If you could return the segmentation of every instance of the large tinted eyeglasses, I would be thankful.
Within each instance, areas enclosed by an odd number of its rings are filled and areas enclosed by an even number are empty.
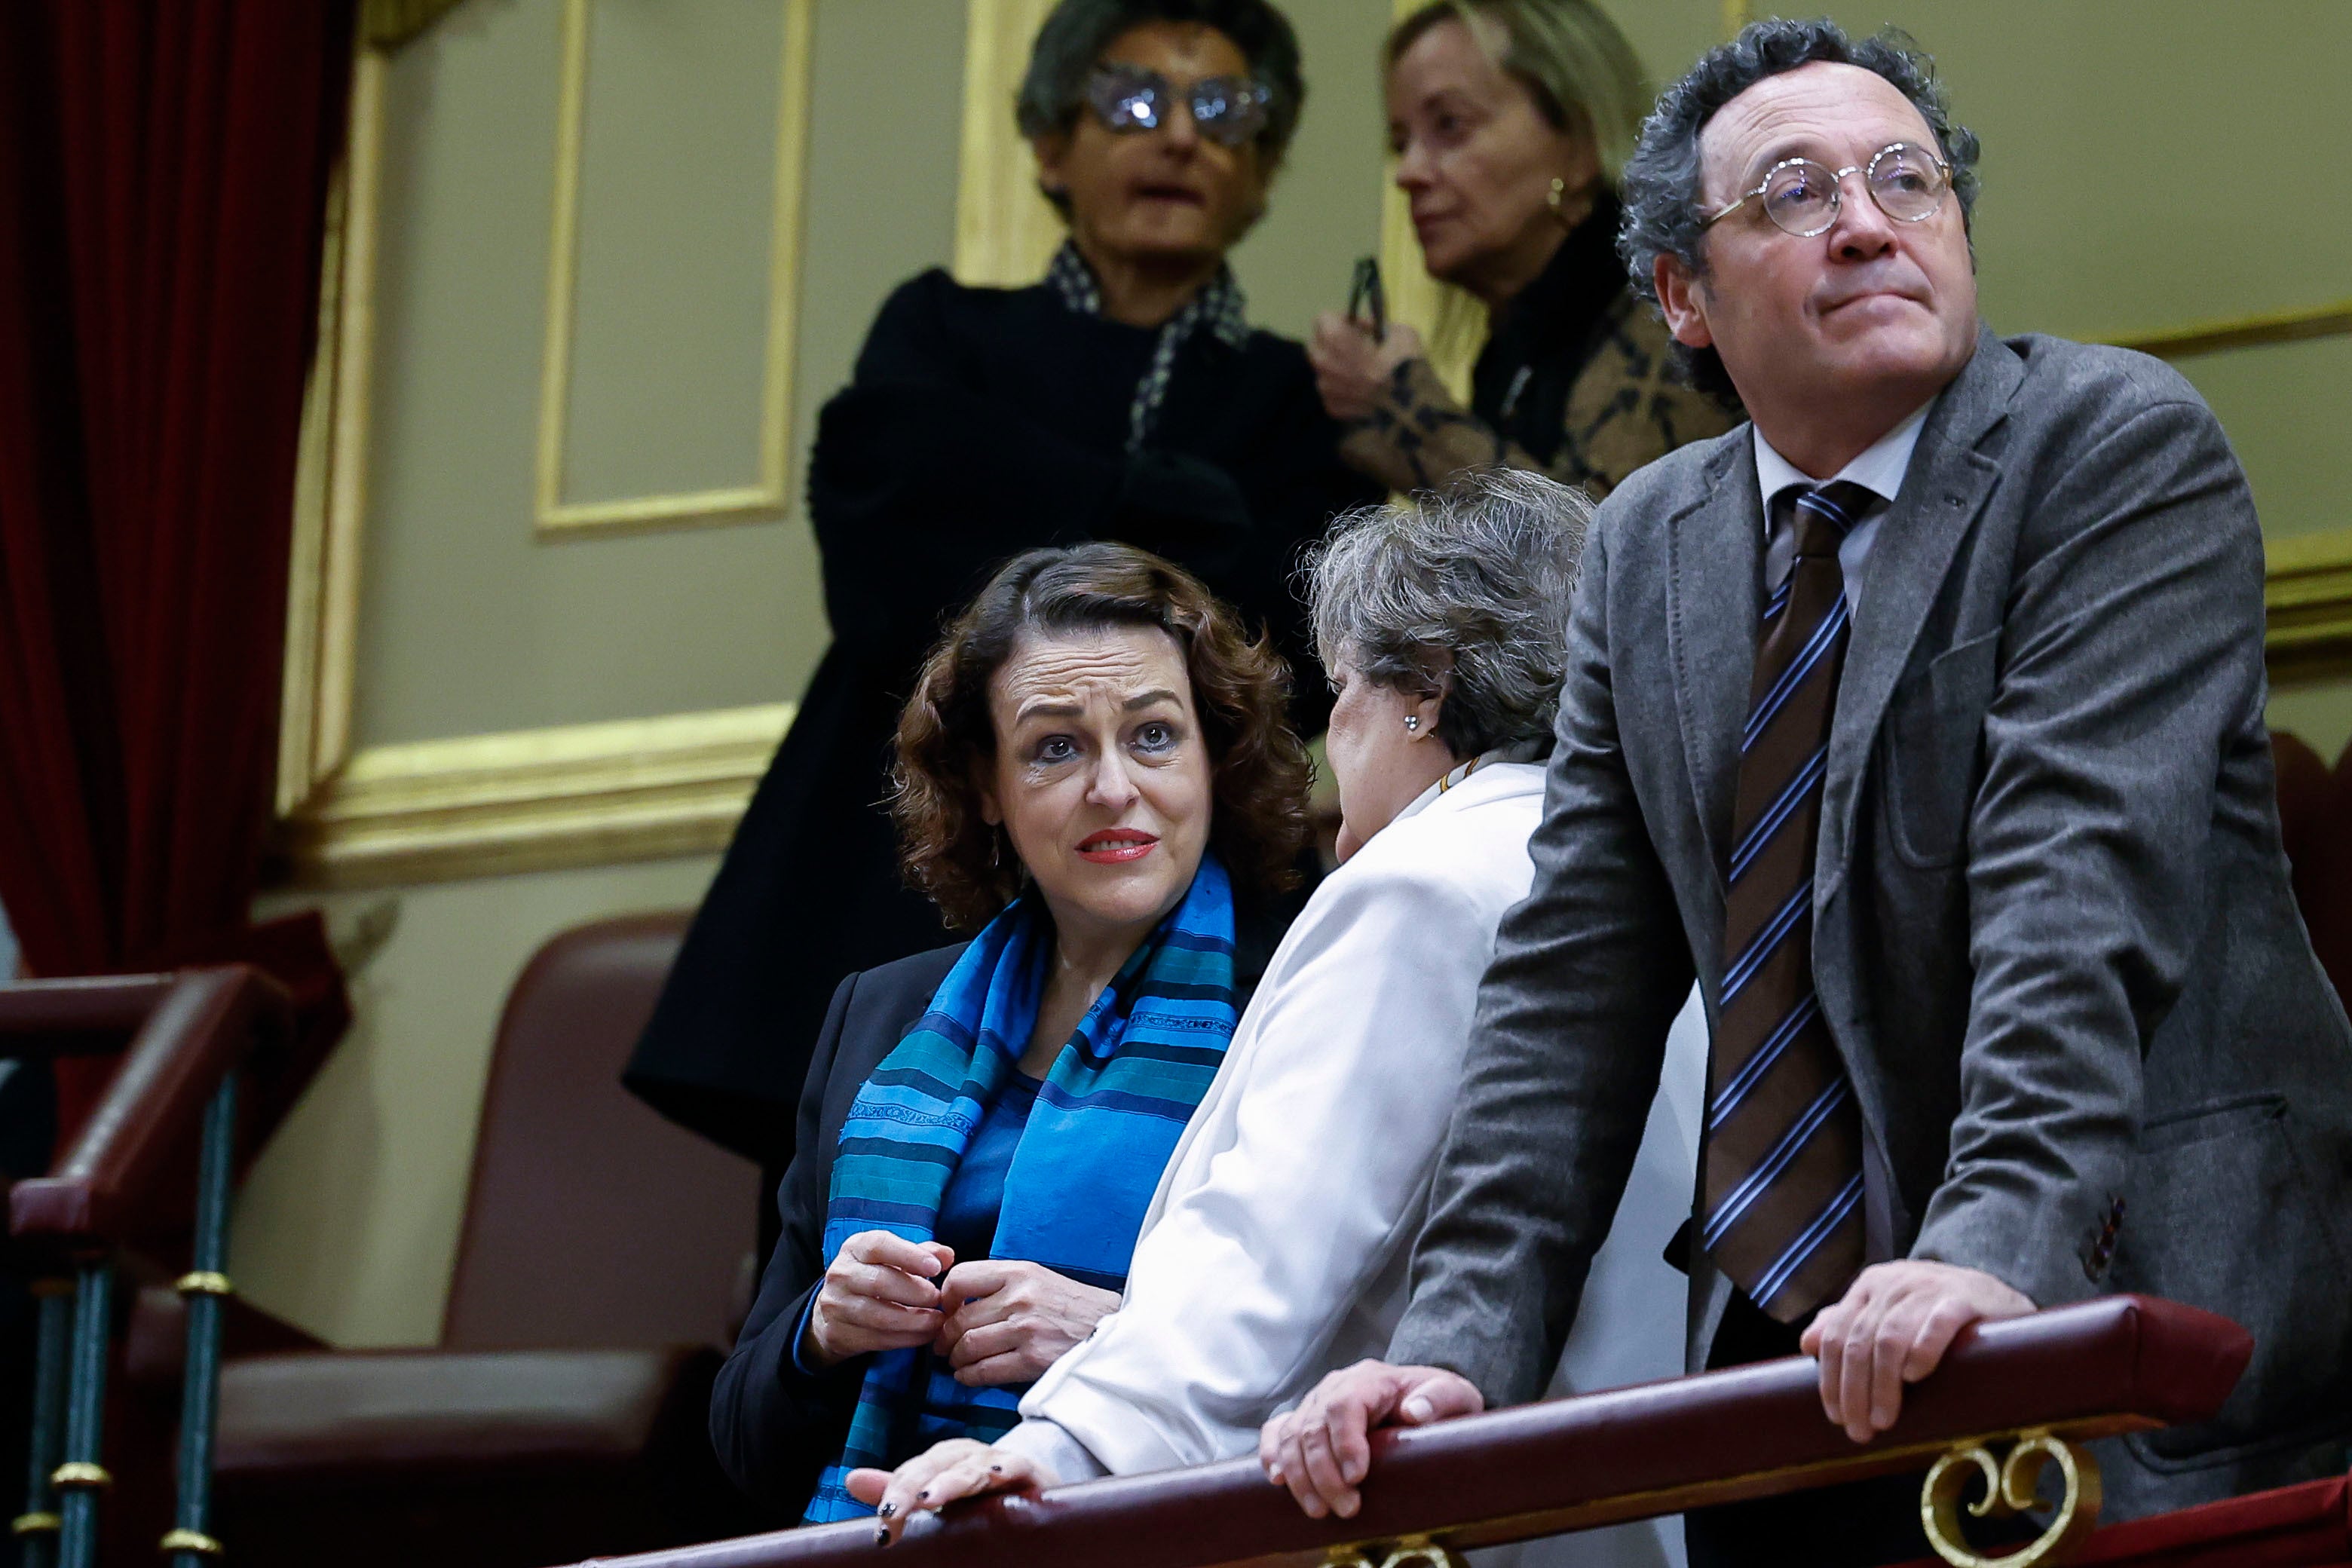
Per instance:
[[[1139,133],[1160,128],[1179,100],[1185,103],[1200,133],[1224,145],[1235,148],[1255,138],[1265,127],[1271,93],[1265,86],[1242,77],[1222,76],[1202,79],[1179,90],[1160,72],[1139,67],[1111,64],[1098,68],[1089,80],[1087,96],[1089,104],[1107,129],[1118,133]]]
[[[1775,226],[1795,237],[1810,237],[1824,233],[1835,223],[1842,207],[1842,185],[1847,176],[1860,172],[1872,199],[1889,218],[1906,223],[1922,222],[1939,210],[1949,189],[1949,165],[1929,150],[1897,142],[1881,150],[1865,164],[1833,170],[1809,159],[1794,158],[1775,164],[1756,187],[1708,216],[1702,227],[1710,227],[1751,201],[1759,201]]]

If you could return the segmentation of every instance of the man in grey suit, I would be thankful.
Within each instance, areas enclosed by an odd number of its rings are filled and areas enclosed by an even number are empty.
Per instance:
[[[2254,1363],[2218,1421],[2107,1445],[2108,1515],[2126,1517],[2343,1469],[2347,1462],[2352,1031],[2309,948],[2282,855],[2264,724],[2263,547],[2249,488],[2215,419],[2187,382],[2152,359],[2038,336],[2000,341],[1979,323],[1968,223],[1977,141],[1951,121],[1927,62],[1891,39],[1851,40],[1830,23],[1760,22],[1709,55],[1661,99],[1626,174],[1624,254],[1702,373],[1727,374],[1754,422],[1640,470],[1601,508],[1585,559],[1531,896],[1504,923],[1391,1359],[1343,1370],[1265,1430],[1262,1458],[1311,1513],[1356,1510],[1369,1424],[1421,1422],[1537,1396],[1567,1334],[1657,1089],[1668,1023],[1696,973],[1712,1027],[1706,1139],[1691,1227],[1674,1245],[1690,1274],[1691,1368],[1816,1354],[1825,1414],[1860,1442],[1885,1429],[1963,1326],[2114,1290],[2147,1290],[2230,1314],[2257,1336]],[[1738,1562],[1801,1541],[1817,1563],[1921,1555],[1915,1480],[1693,1514],[1693,1562]]]

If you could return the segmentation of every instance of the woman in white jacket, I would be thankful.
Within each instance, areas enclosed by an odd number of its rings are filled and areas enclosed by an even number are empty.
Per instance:
[[[1320,886],[1279,947],[1166,1172],[1143,1225],[1120,1307],[1044,1373],[1021,1402],[1022,1423],[996,1445],[945,1442],[893,1472],[858,1471],[849,1489],[879,1507],[883,1538],[893,1538],[908,1512],[990,1490],[1202,1464],[1255,1452],[1260,1425],[1335,1367],[1382,1352],[1405,1299],[1407,1268],[1455,1091],[1478,989],[1504,912],[1527,893],[1567,616],[1589,505],[1580,494],[1535,476],[1504,470],[1471,475],[1441,496],[1342,518],[1307,568],[1317,641],[1337,693],[1327,744],[1342,806],[1341,868]],[[1704,1046],[1687,1013],[1676,1047],[1696,1056],[1685,1094],[1662,1093],[1612,1237],[1597,1262],[1554,1392],[1584,1392],[1680,1373],[1684,1285],[1660,1255],[1690,1204]],[[1633,1564],[1680,1561],[1661,1531],[1636,1525],[1580,1550],[1574,1562]],[[949,1302],[940,1344],[986,1329]]]

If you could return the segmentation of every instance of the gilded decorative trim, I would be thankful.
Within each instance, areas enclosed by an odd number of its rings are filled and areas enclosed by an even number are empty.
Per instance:
[[[1937,1460],[1923,1483],[1920,1510],[1923,1531],[1935,1552],[1953,1568],[2055,1568],[2074,1559],[2096,1526],[2103,1497],[2100,1468],[2090,1451],[2038,1428],[2021,1432],[2005,1458],[1997,1463],[1987,1447],[1975,1443],[1954,1447]],[[1975,1518],[2011,1518],[2038,1506],[2037,1484],[2043,1468],[2055,1465],[2063,1485],[2051,1521],[2032,1542],[1996,1558],[1980,1554],[1968,1544],[1958,1520],[1970,1478],[1981,1478],[1986,1494],[1965,1510]]]
[[[203,1532],[184,1528],[174,1528],[160,1539],[158,1552],[167,1555],[174,1553],[187,1552],[217,1559],[225,1554],[225,1549],[219,1541]]]
[[[2274,686],[2326,679],[2352,672],[2352,528],[2269,541],[2266,589],[2268,668]]]
[[[570,504],[562,499],[574,318],[581,168],[583,148],[592,0],[566,0],[563,16],[547,308],[534,488],[535,527],[541,538],[736,521],[778,516],[789,509],[789,441],[811,71],[814,0],[785,0],[776,138],[758,480],[751,486]]]
[[[282,832],[291,881],[313,889],[405,884],[708,852],[724,845],[793,717],[793,704],[772,705],[372,747],[360,752]]]
[[[793,714],[790,703],[378,747],[352,754],[352,741],[373,343],[373,293],[385,125],[385,51],[362,45],[356,58],[345,169],[332,195],[321,289],[320,348],[306,396],[297,482],[282,694],[274,881],[314,888],[422,881],[705,852],[724,844]],[[787,47],[805,62],[809,0],[788,0]],[[805,123],[805,76],[786,84],[784,117]],[[780,319],[787,347],[797,300]],[[799,160],[788,166],[797,215]]]
[[[373,299],[384,132],[385,53],[362,45],[354,62],[346,156],[330,199],[321,280],[318,348],[306,391],[298,455],[281,703],[277,809],[281,817],[294,812],[346,759],[350,743],[373,342]]]
[[[2114,344],[2168,360],[2177,360],[2242,348],[2273,345],[2352,333],[2352,299],[2326,305],[2206,322],[2149,334],[2111,340]]]
[[[1013,105],[1034,38],[1054,0],[968,0],[964,89],[952,274],[966,285],[1017,287],[1037,282],[1066,232],[1058,215],[1039,193],[1034,155],[1014,122]]]

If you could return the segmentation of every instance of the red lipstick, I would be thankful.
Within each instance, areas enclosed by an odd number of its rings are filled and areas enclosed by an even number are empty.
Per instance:
[[[1077,853],[1083,858],[1097,864],[1118,864],[1137,860],[1150,853],[1159,842],[1158,837],[1138,829],[1112,828],[1091,833],[1077,845]]]

